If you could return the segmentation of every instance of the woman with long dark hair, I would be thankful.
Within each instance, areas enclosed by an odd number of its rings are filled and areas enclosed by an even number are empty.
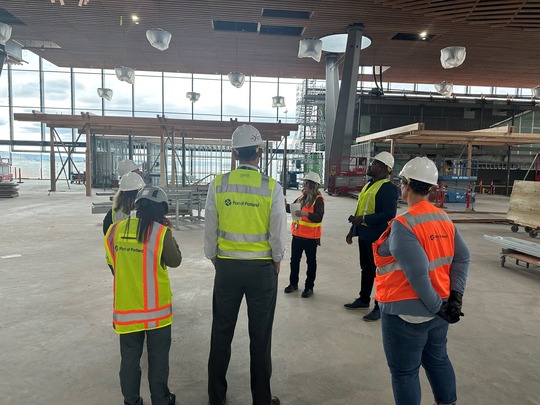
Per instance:
[[[178,267],[182,261],[181,253],[169,227],[171,222],[165,217],[169,210],[167,194],[158,187],[145,187],[139,192],[135,201],[136,218],[129,217],[110,226],[105,237],[105,245],[108,263],[114,268],[114,291],[113,324],[116,333],[120,335],[121,362],[120,371],[120,382],[125,404],[142,405],[143,401],[140,395],[140,384],[141,374],[140,363],[145,337],[147,340],[148,364],[148,377],[152,403],[173,405],[177,397],[168,389],[169,363],[169,352],[171,343],[172,305],[172,295],[167,267]]]
[[[300,204],[300,208],[294,212],[295,217],[300,219],[294,219],[291,226],[292,238],[290,269],[290,283],[284,290],[285,294],[298,290],[300,263],[303,252],[306,252],[307,268],[305,286],[301,296],[308,299],[313,293],[314,283],[316,276],[317,265],[316,258],[317,247],[320,246],[320,240],[322,232],[322,221],[324,214],[324,200],[319,190],[320,177],[317,173],[309,172],[304,176],[302,194],[295,200],[293,204]],[[286,208],[287,212],[291,212],[291,205],[287,203]]]

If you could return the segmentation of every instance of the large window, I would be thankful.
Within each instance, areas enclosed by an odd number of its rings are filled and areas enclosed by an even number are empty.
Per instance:
[[[221,77],[216,75],[207,75],[193,74],[193,88],[190,90],[201,94],[199,100],[193,103],[193,119],[198,120],[221,120]],[[190,103],[189,99],[184,99]]]
[[[78,69],[74,69],[74,76],[75,98],[74,113],[79,114],[82,112],[89,112],[97,115],[101,115],[102,103],[102,99],[98,96],[97,89],[101,87],[101,74],[99,70]]]
[[[136,112],[135,116],[147,116],[156,117],[156,113],[161,115],[162,111],[162,74],[157,72],[147,72],[137,71],[135,79],[134,88],[135,97],[134,100],[134,107]]]
[[[191,91],[191,75],[187,74],[182,74],[166,73],[164,80],[164,108],[165,116],[174,119],[191,119],[192,107],[191,102],[186,97],[187,92]]]

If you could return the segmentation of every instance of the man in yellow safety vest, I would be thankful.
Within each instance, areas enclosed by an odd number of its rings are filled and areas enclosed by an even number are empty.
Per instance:
[[[221,405],[226,403],[227,382],[226,375],[231,354],[231,345],[239,309],[245,294],[248,309],[251,365],[251,388],[254,405],[279,405],[279,399],[271,395],[270,380],[272,372],[271,357],[271,337],[277,294],[278,275],[285,250],[287,220],[282,188],[275,180],[259,172],[258,168],[263,142],[259,131],[251,125],[242,125],[235,130],[232,136],[232,154],[239,163],[238,169],[218,175],[209,187],[205,210],[205,256],[212,261],[215,268],[215,277],[213,295],[213,317],[210,354],[208,364],[208,392],[210,405]]]

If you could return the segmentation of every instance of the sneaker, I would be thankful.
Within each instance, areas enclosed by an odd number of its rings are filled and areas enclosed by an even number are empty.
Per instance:
[[[170,392],[169,396],[168,405],[174,405],[176,402],[176,395],[174,393]]]
[[[344,304],[344,307],[347,309],[353,310],[358,309],[365,309],[369,308],[369,303],[365,303],[360,300],[360,298],[359,298],[354,301],[354,302],[346,304]]]
[[[302,298],[308,298],[313,295],[313,289],[311,289],[305,288],[301,295]]]
[[[364,316],[363,315],[363,320],[369,322],[375,321],[379,320],[381,316],[380,314],[380,310],[378,306],[376,306],[370,313]]]
[[[291,284],[286,287],[285,286],[284,292],[286,293],[290,293],[294,291],[298,290],[298,286],[297,285],[293,285]]]
[[[279,405],[281,404],[279,399],[278,397],[272,396],[271,401],[271,405]]]

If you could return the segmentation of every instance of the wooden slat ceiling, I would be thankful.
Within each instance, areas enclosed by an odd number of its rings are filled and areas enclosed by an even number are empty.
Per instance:
[[[538,56],[540,52],[540,2],[536,0],[450,0],[309,0],[301,1],[267,0],[235,2],[223,0],[189,1],[167,0],[90,0],[79,8],[79,0],[63,0],[65,5],[47,0],[0,0],[0,21],[12,22],[13,30],[12,39],[23,41],[51,41],[59,45],[59,49],[44,49],[39,53],[54,64],[65,67],[96,68],[112,68],[122,65],[141,70],[209,74],[226,74],[231,71],[241,71],[247,75],[288,78],[325,78],[324,58],[318,63],[311,59],[297,58],[299,40],[346,32],[349,24],[364,23],[364,34],[372,39],[372,46],[360,53],[360,64],[390,66],[382,81],[401,82],[435,83],[445,80],[455,84],[504,87],[533,87],[540,84],[538,73]],[[226,32],[213,30],[212,20],[302,27],[302,36],[263,35],[257,32]],[[467,47],[467,58],[462,66],[452,69],[443,69],[440,63],[440,48],[457,45]],[[145,36],[146,29],[161,28],[173,34],[169,49],[162,52],[150,46]],[[262,17],[264,8],[309,12],[311,19]],[[418,34],[423,31],[435,37],[429,41],[400,41],[391,39],[397,33]],[[139,25],[131,21],[131,14],[139,15]],[[9,14],[22,23],[17,24]]]

